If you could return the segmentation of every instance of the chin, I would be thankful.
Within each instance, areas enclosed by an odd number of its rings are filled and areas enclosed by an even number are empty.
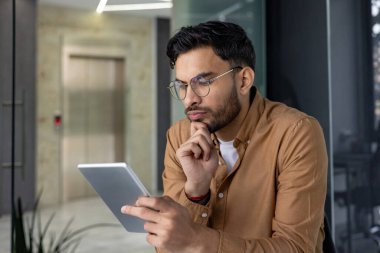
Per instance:
[[[216,132],[218,129],[216,125],[214,124],[212,124],[204,122],[207,126],[209,132],[212,133]]]

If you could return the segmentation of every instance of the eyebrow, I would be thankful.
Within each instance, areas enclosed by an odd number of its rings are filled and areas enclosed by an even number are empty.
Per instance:
[[[196,77],[206,77],[211,75],[215,73],[208,71],[210,72],[202,72],[195,76],[190,79],[192,79]],[[177,78],[176,77],[175,81],[179,81],[185,84],[187,84],[187,82],[179,79]]]

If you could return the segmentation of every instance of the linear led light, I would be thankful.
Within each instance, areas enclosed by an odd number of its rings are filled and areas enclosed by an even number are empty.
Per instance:
[[[100,0],[100,1],[97,7],[96,12],[98,13],[102,13],[104,9],[105,5],[106,7],[107,1],[108,0]]]
[[[114,5],[108,5],[104,7],[104,11],[123,11],[140,10],[144,10],[163,9],[168,9],[172,8],[173,4],[170,2],[167,3],[165,2],[163,3],[154,3],[138,4],[134,4]]]

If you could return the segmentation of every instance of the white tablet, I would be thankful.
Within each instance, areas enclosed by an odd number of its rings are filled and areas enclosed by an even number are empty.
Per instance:
[[[121,207],[126,204],[130,205],[134,205],[138,197],[143,196],[149,196],[149,193],[145,187],[130,167],[125,163],[103,163],[101,164],[79,164],[78,167],[81,172],[95,190],[127,231],[144,233],[146,232],[143,227],[144,221],[135,217],[121,213]]]

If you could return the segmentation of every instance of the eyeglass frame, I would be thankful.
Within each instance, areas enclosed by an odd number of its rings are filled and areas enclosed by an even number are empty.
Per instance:
[[[191,79],[189,84],[185,84],[185,83],[179,80],[175,80],[171,81],[168,87],[167,87],[170,91],[171,95],[176,99],[179,100],[183,100],[186,98],[187,92],[187,86],[186,89],[185,94],[183,98],[180,98],[180,97],[175,88],[175,84],[179,82],[182,84],[180,85],[190,86],[193,91],[197,96],[201,97],[205,97],[208,95],[209,95],[211,89],[210,86],[213,82],[226,75],[232,72],[236,69],[243,69],[243,67],[239,66],[235,66],[225,72],[222,73],[210,79],[206,80],[204,80],[205,84],[207,84],[208,90],[206,94],[204,95],[199,95],[194,89],[192,85],[194,79],[195,80],[197,78],[203,78],[203,77],[199,75],[192,78]]]

